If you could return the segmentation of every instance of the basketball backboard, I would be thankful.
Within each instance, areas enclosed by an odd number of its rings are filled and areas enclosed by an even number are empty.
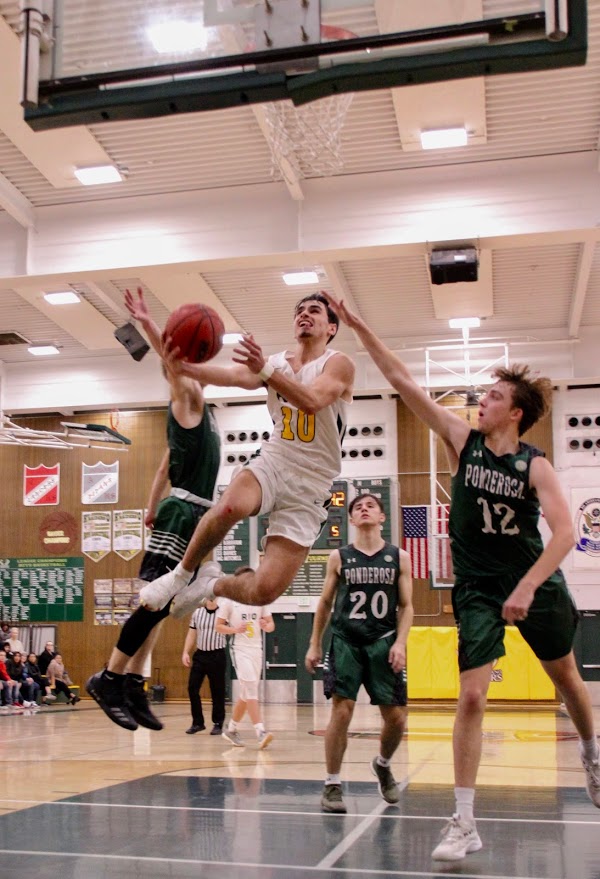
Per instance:
[[[290,99],[296,106],[335,94],[585,63],[587,43],[586,3],[581,0],[440,0],[435,2],[376,0],[238,0],[130,0],[125,5],[114,0],[36,0],[26,5],[21,24],[25,64],[23,100],[27,120],[34,129],[207,110]]]

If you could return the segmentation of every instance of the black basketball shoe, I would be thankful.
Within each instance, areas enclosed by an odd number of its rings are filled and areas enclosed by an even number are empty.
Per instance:
[[[134,720],[140,725],[146,728],[157,731],[163,729],[163,724],[154,714],[150,708],[147,695],[144,689],[144,680],[138,676],[131,674],[126,674],[124,688],[125,702],[128,709]]]
[[[90,676],[85,686],[87,692],[97,703],[108,717],[116,724],[125,729],[132,731],[138,729],[138,724],[132,715],[126,700],[124,691],[125,675],[115,675],[109,678],[106,670]]]

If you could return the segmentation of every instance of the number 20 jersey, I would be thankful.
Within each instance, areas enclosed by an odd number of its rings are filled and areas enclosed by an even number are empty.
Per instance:
[[[398,547],[386,542],[380,551],[371,556],[364,554],[351,544],[340,548],[341,565],[331,623],[332,632],[354,645],[359,646],[372,643],[396,631],[399,595],[400,560]]]
[[[341,468],[341,445],[346,425],[346,404],[341,398],[314,414],[307,414],[295,407],[269,386],[267,402],[269,412],[274,424],[272,436],[261,448],[261,457],[280,460],[282,467],[296,464],[300,469],[311,473],[328,484],[339,475]],[[312,384],[322,372],[327,361],[338,352],[328,349],[318,358],[305,364],[296,374],[287,360],[285,351],[269,357],[269,362],[283,375],[306,385]]]
[[[483,433],[472,429],[460,456],[458,472],[453,476],[449,528],[454,573],[457,578],[521,575],[531,567],[544,549],[538,526],[540,507],[536,492],[528,485],[531,460],[545,454],[533,446],[520,442],[517,453],[497,456],[485,446]]]

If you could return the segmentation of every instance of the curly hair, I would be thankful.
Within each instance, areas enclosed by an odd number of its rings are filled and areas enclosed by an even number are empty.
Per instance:
[[[521,436],[541,419],[550,412],[553,386],[550,379],[546,377],[534,377],[529,367],[521,364],[515,364],[507,368],[499,367],[492,374],[492,378],[512,385],[512,400],[513,406],[522,410],[522,415],[519,425],[519,436]]]

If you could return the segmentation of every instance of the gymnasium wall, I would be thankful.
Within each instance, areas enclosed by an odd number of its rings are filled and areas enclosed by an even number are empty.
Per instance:
[[[3,557],[43,557],[45,553],[38,532],[42,520],[52,511],[70,512],[80,526],[82,509],[144,509],[153,477],[165,448],[165,409],[119,412],[119,431],[133,440],[129,451],[118,452],[114,448],[63,450],[2,447],[4,481],[0,517]],[[396,399],[355,400],[349,408],[349,427],[380,426],[383,431],[376,438],[346,435],[342,477],[347,479],[386,477],[398,480],[398,504],[429,503],[429,462],[427,429]],[[136,577],[142,553],[127,561],[111,552],[97,563],[85,557],[84,622],[57,623],[57,641],[73,680],[81,684],[106,662],[118,636],[118,626],[94,626],[93,579]],[[152,683],[157,681],[156,669],[160,669],[161,682],[167,684],[167,698],[186,697],[187,673],[180,662],[188,622],[166,619],[152,658]],[[81,502],[81,464],[112,463],[118,460],[120,473],[118,503],[105,506],[83,506]],[[61,464],[60,501],[59,506],[27,507],[23,506],[23,466],[52,465]],[[415,581],[415,626],[452,625],[449,590],[431,590],[426,579]],[[215,409],[222,436],[230,433],[271,431],[271,424],[264,405],[245,405]],[[227,455],[237,456],[251,452],[259,442],[225,442],[223,446],[223,465],[217,482],[227,485],[235,464],[225,462]],[[551,422],[547,421],[533,430],[527,438],[552,454]],[[60,415],[18,419],[22,424],[39,429],[58,429]],[[307,606],[300,607],[296,599],[283,598],[275,609],[309,612],[314,609],[316,598]],[[367,446],[382,449],[381,457],[351,458],[348,450]],[[86,421],[108,424],[110,415],[105,412],[68,417],[70,421]],[[447,466],[441,449],[439,459],[440,480],[448,486]],[[64,554],[81,556],[79,541],[76,549]],[[398,509],[390,513],[398,521]]]

